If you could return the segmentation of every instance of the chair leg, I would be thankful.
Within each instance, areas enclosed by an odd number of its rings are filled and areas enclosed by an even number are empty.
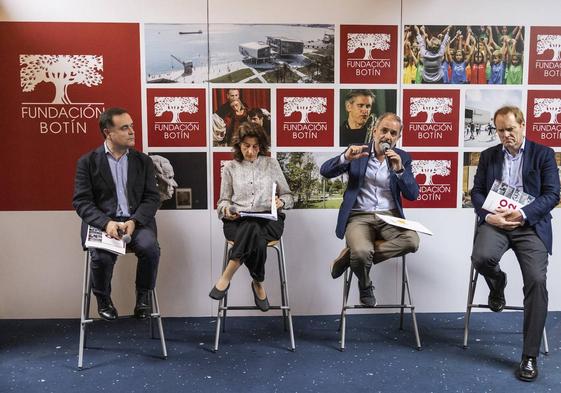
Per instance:
[[[468,291],[467,300],[466,311],[464,319],[464,331],[463,348],[467,349],[468,345],[469,325],[472,309],[472,306],[477,283],[478,273],[474,267],[471,263],[470,273],[470,277],[468,285]]]
[[[543,344],[544,354],[547,355],[549,354],[549,348],[547,336],[547,332],[545,327],[544,326],[543,336],[543,340],[542,338]]]
[[[82,294],[81,305],[80,331],[79,344],[78,365],[78,369],[83,369],[83,359],[84,349],[86,345],[86,328],[89,321],[89,312],[91,291],[90,276],[90,255],[87,249],[85,253]]]
[[[346,314],[348,297],[352,281],[353,273],[347,269],[344,276],[343,291],[343,302],[341,314],[339,330],[340,330],[340,351],[344,351],[345,349],[346,320]]]
[[[403,269],[405,273],[405,285],[407,293],[409,303],[411,307],[411,313],[414,333],[415,333],[416,344],[417,350],[421,350],[421,345],[420,338],[416,316],[414,302],[413,304],[409,283],[409,279],[408,272],[406,264],[405,256],[403,256]]]
[[[281,294],[281,306],[286,306],[285,292],[284,290],[286,283],[285,278],[283,273],[282,258],[283,257],[278,246],[273,246],[277,254],[278,267],[279,271],[279,275]],[[284,332],[288,331],[287,310],[281,307],[282,308],[283,322]]]
[[[225,324],[227,304],[227,299],[228,293],[226,293],[224,297],[219,301],[216,322],[216,327],[214,348],[214,352],[218,351],[220,332],[221,325],[223,324],[223,331],[225,331]],[[223,260],[222,273],[225,270],[229,260],[229,255],[230,247],[228,241],[225,241]]]
[[[152,322],[152,318],[156,318],[161,345],[163,359],[167,359],[167,349],[164,335],[162,319],[157,295],[156,288],[151,291],[151,299],[153,306],[153,312],[150,319]]]
[[[400,309],[400,321],[399,330],[403,330],[404,311],[405,293],[406,276],[405,273],[405,256],[402,256],[402,274],[401,297],[401,301],[400,303],[402,307]]]
[[[282,238],[279,241],[278,249],[277,250],[279,258],[279,274],[281,277],[281,287],[282,301],[281,305],[287,309],[283,309],[283,314],[286,325],[286,320],[288,320],[288,330],[289,328],[291,350],[295,352],[295,343],[293,327],[292,319],[291,310],[289,303],[289,299],[287,283],[286,265],[284,248]]]

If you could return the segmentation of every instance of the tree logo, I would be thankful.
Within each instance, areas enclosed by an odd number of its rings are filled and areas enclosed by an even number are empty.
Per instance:
[[[103,56],[89,55],[36,55],[24,54],[19,56],[21,69],[20,72],[20,79],[23,92],[27,92],[34,91],[36,85],[42,82],[51,83],[55,86],[55,97],[51,103],[60,105],[73,103],[68,96],[68,86],[75,84],[85,85],[89,87],[102,84],[103,77],[100,72],[103,70]]]
[[[560,124],[557,118],[559,113],[561,113],[561,98],[534,98],[534,117],[540,117],[543,113],[548,113],[550,117],[547,123],[550,124]]]
[[[448,97],[410,97],[410,116],[415,117],[422,112],[427,112],[427,118],[424,123],[434,123],[434,115],[438,113],[441,114],[448,114],[452,112],[452,106],[453,102],[452,98]]]
[[[353,53],[360,49],[364,49],[365,54],[364,55],[363,60],[373,60],[372,51],[378,49],[376,50],[386,51],[390,49],[390,34],[380,33],[349,33],[347,36],[347,49],[348,53]]]
[[[327,97],[284,97],[283,103],[284,115],[286,117],[290,117],[294,112],[301,112],[301,118],[299,123],[310,123],[308,116],[311,113],[321,114],[327,111]]]
[[[537,42],[536,46],[537,54],[542,55],[548,50],[552,50],[552,54],[551,58],[546,60],[553,61],[561,61],[561,35],[543,34],[537,34]]]
[[[198,97],[154,97],[154,112],[157,117],[161,116],[166,112],[171,112],[173,116],[171,123],[182,123],[180,116],[181,113],[185,113],[194,114],[198,112]]]
[[[422,185],[433,185],[432,177],[436,175],[442,176],[446,176],[450,175],[451,165],[451,160],[414,160],[412,163],[412,172],[415,177],[421,174],[425,175],[425,181]]]

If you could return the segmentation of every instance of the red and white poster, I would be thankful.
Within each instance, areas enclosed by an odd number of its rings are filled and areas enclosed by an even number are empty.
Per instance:
[[[404,125],[402,136],[404,146],[458,146],[459,112],[459,90],[442,89],[438,90],[412,89],[405,89],[403,92],[403,119]]]
[[[397,50],[398,44],[397,33],[398,29],[396,25],[341,25],[340,44],[340,83],[366,84],[381,83],[389,84],[397,82]]]
[[[192,89],[147,89],[147,113],[148,145],[152,147],[206,147],[206,104],[205,89],[200,88]]]
[[[542,27],[531,26],[530,41],[529,72],[528,84],[561,84],[561,26]]]
[[[127,109],[134,121],[137,149],[142,150],[142,127],[140,83],[139,25],[132,23],[74,23],[0,22],[0,51],[2,58],[0,65],[0,82],[3,92],[0,102],[0,115],[6,123],[0,153],[3,169],[0,179],[4,192],[0,193],[0,210],[64,210],[71,209],[75,169],[77,160],[80,156],[102,144],[103,139],[98,126],[98,117],[105,109],[115,106]]]
[[[334,94],[332,89],[277,89],[277,146],[304,146],[308,147],[333,146],[334,140]]]
[[[531,140],[548,146],[557,147],[561,146],[561,91],[557,90],[528,90],[527,107],[526,132],[526,136]]]
[[[213,183],[213,208],[216,209],[217,203],[220,196],[220,192],[222,171],[224,166],[226,162],[233,159],[233,152],[214,152],[212,156],[212,161]]]
[[[403,203],[404,207],[417,208],[455,208],[457,204],[457,176],[458,154],[450,152],[410,152],[413,159],[412,167],[412,171],[419,186],[419,198],[415,201],[409,201],[403,198]]]

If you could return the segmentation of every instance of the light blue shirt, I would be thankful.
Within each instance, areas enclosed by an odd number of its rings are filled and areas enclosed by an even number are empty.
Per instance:
[[[523,156],[525,148],[525,138],[517,154],[513,156],[503,145],[502,149],[504,157],[502,172],[502,181],[510,186],[522,191],[523,191],[523,180],[522,176],[523,162]]]
[[[365,177],[352,210],[369,212],[376,211],[384,211],[396,209],[396,205],[393,199],[390,187],[390,171],[387,165],[387,160],[385,159],[380,162],[373,151],[368,161]],[[341,163],[345,163],[350,162],[345,159],[344,152],[341,156]]]
[[[129,151],[127,150],[125,154],[121,156],[118,160],[114,158],[106,143],[104,143],[105,151],[114,183],[116,187],[117,199],[117,206],[116,217],[130,217],[130,213],[128,205],[127,192],[128,164],[128,155]]]

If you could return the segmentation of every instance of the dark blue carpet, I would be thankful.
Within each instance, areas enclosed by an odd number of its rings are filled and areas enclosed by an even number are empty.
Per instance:
[[[348,321],[346,352],[338,351],[337,316],[298,317],[294,319],[297,349],[294,353],[288,350],[289,336],[283,331],[280,317],[229,317],[227,331],[221,337],[219,353],[212,353],[215,322],[210,318],[168,318],[164,320],[169,356],[167,360],[160,359],[160,342],[149,338],[148,323],[125,319],[113,323],[97,322],[90,326],[88,348],[85,353],[84,371],[77,371],[78,320],[0,320],[0,392],[139,392],[150,391],[173,392],[483,392],[561,392],[561,312],[550,312],[547,324],[551,354],[539,358],[540,378],[534,383],[519,382],[513,375],[520,358],[522,317],[520,313],[475,313],[472,318],[469,349],[462,349],[463,327],[463,314],[418,314],[423,350],[416,351],[408,315],[404,331],[398,331],[398,315],[351,315]]]

